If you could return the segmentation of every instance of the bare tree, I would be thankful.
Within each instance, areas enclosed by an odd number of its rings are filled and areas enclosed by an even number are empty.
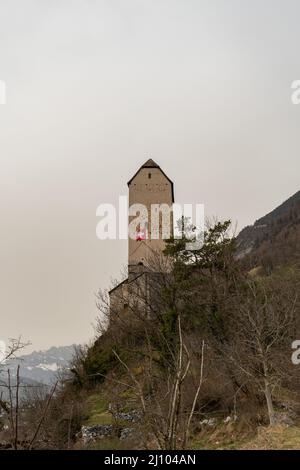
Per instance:
[[[249,280],[247,284],[247,290],[243,292],[243,296],[239,293],[235,304],[232,318],[233,338],[229,352],[224,351],[228,358],[232,361],[239,372],[243,375],[245,380],[251,381],[265,397],[268,412],[269,422],[272,427],[276,422],[276,417],[274,409],[273,396],[274,390],[278,388],[287,374],[286,360],[288,356],[287,352],[294,327],[295,312],[297,295],[291,297],[287,286],[277,284],[254,280]],[[281,289],[285,289],[284,295]]]
[[[192,362],[191,355],[184,338],[180,313],[177,320],[178,346],[174,352],[171,345],[167,345],[171,354],[170,364],[168,370],[161,370],[154,365],[152,344],[148,341],[144,354],[146,361],[142,377],[137,378],[129,366],[116,351],[113,351],[117,359],[128,375],[131,381],[131,387],[140,402],[144,425],[149,428],[150,433],[154,435],[159,448],[172,450],[180,448],[187,448],[189,441],[191,424],[197,402],[204,378],[204,341],[202,342],[200,368],[198,379],[198,384],[189,403],[184,399],[187,392],[191,393],[187,380],[191,374],[191,366]],[[144,332],[148,340],[150,335],[150,329],[145,328]],[[164,378],[167,371],[168,377],[167,383]]]

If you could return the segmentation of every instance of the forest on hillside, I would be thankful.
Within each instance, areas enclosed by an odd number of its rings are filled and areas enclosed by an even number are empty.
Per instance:
[[[293,344],[300,336],[300,301],[299,297],[300,275],[297,255],[293,261],[268,263],[256,253],[257,270],[236,256],[236,239],[230,235],[230,221],[218,222],[206,229],[203,247],[196,250],[187,250],[187,243],[194,239],[193,229],[181,239],[172,239],[167,242],[164,256],[153,256],[142,279],[134,283],[125,296],[121,295],[113,310],[109,304],[107,292],[98,291],[97,300],[99,312],[95,341],[89,346],[78,348],[72,362],[71,370],[60,376],[50,392],[34,387],[27,389],[24,397],[19,399],[20,383],[8,384],[9,398],[0,400],[2,430],[0,439],[2,448],[59,449],[172,449],[229,448],[267,448],[300,445],[300,367],[292,362]],[[12,357],[18,350],[20,344],[14,343],[10,352]]]

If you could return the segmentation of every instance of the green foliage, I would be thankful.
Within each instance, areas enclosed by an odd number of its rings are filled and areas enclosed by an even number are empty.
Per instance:
[[[118,364],[117,359],[114,353],[113,354],[114,345],[110,344],[105,345],[95,344],[88,352],[85,362],[85,369],[86,373],[90,378],[100,382],[103,381],[108,372],[109,372]],[[116,345],[114,349],[118,349]]]
[[[195,250],[189,249],[187,243],[195,241],[195,228],[188,225],[187,221],[182,219],[182,239],[173,238],[167,241],[165,253],[172,261],[173,268],[169,286],[164,292],[165,298],[169,307],[165,313],[162,323],[162,331],[168,338],[175,334],[175,327],[179,309],[181,314],[184,318],[186,327],[208,329],[219,341],[223,341],[226,334],[224,320],[224,299],[220,298],[217,285],[224,286],[224,298],[228,293],[232,285],[236,283],[238,269],[233,257],[235,240],[229,237],[227,233],[230,225],[230,221],[220,222],[205,231],[203,245]],[[189,230],[184,230],[187,225]]]
[[[224,263],[227,258],[226,254],[233,254],[234,239],[231,238],[226,234],[232,221],[228,220],[224,222],[219,222],[214,226],[205,231],[203,237],[203,243],[201,247],[197,249],[189,249],[187,243],[195,242],[196,240],[195,227],[189,227],[188,231],[183,231],[181,239],[171,238],[166,243],[165,254],[173,259],[175,269],[181,269],[184,267],[188,270],[190,266],[194,267],[195,265],[203,269],[210,269],[215,268],[220,270],[224,269]]]
[[[86,403],[87,413],[87,418],[84,424],[90,426],[94,425],[99,424],[103,425],[112,424],[112,415],[108,411],[108,404],[107,402],[100,393],[92,394],[88,399]]]

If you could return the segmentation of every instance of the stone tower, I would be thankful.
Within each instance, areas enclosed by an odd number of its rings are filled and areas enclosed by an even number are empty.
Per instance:
[[[129,208],[136,204],[142,204],[146,207],[148,215],[148,220],[145,227],[141,227],[133,238],[128,237],[128,269],[129,273],[136,271],[136,267],[145,265],[153,253],[158,252],[162,252],[165,246],[163,238],[163,230],[169,223],[170,232],[169,236],[173,236],[173,226],[172,207],[174,200],[174,191],[172,182],[159,166],[152,159],[148,159],[140,168],[130,180],[128,183],[129,191]],[[170,216],[163,218],[161,211],[158,211],[158,205],[165,205],[165,210],[169,209]],[[135,217],[129,216],[129,224]],[[153,217],[155,209],[157,215]],[[156,236],[153,232],[152,228],[156,232]]]
[[[128,278],[116,286],[109,292],[110,298],[110,308],[111,314],[115,311],[126,311],[130,305],[136,301],[137,297],[136,292],[144,291],[149,303],[151,298],[151,292],[150,283],[152,277],[159,275],[147,267],[149,261],[154,254],[161,254],[165,246],[165,242],[163,238],[164,230],[167,223],[169,231],[169,237],[173,235],[173,217],[172,208],[174,200],[174,190],[172,182],[159,166],[151,158],[145,162],[128,182],[129,194],[129,208],[137,204],[142,204],[147,212],[147,224],[142,227],[136,227],[132,238],[128,236]],[[164,218],[160,210],[156,211],[156,216],[153,211],[153,205],[158,208],[162,209],[162,205],[169,210],[169,216]],[[129,224],[136,218],[135,215],[129,215]],[[148,307],[145,307],[145,313],[148,314]]]

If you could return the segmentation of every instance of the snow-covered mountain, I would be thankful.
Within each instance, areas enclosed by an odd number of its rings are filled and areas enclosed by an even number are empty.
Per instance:
[[[70,345],[72,346],[52,347],[50,349],[41,351],[35,351],[30,354],[20,356],[16,359],[10,360],[8,364],[6,364],[0,376],[2,380],[5,378],[7,369],[9,368],[12,377],[16,377],[17,367],[20,364],[20,376],[24,384],[32,381],[49,385],[49,384],[53,383],[59,371],[67,370],[70,366],[70,362],[74,354],[76,345]]]

